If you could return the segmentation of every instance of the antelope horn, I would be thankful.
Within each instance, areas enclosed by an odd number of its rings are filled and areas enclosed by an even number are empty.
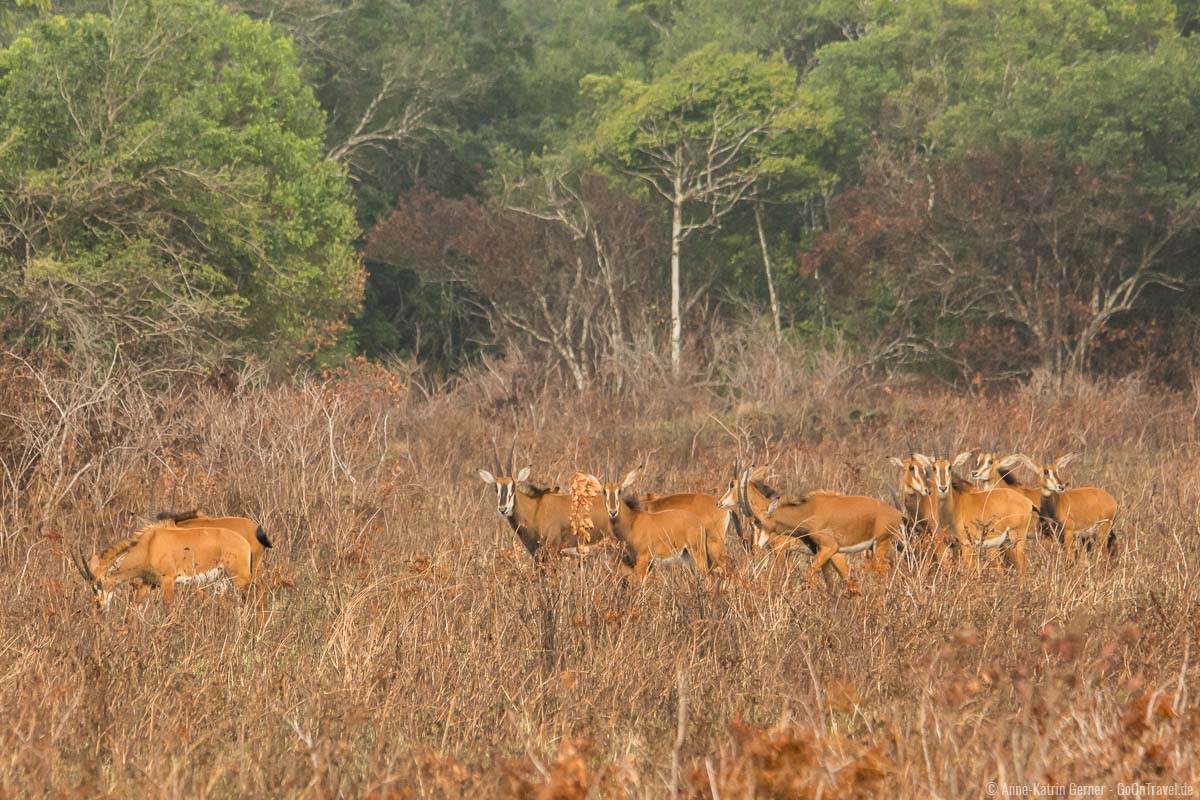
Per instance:
[[[753,468],[752,464],[751,467],[745,470],[742,475],[738,485],[739,492],[738,497],[739,505],[743,513],[749,518],[753,518],[753,513],[748,500],[748,485],[749,477]]]
[[[83,578],[87,581],[87,576],[85,571],[81,566],[76,551],[70,551],[70,559],[72,564]]]
[[[95,581],[95,576],[90,567],[84,558],[80,549],[73,552],[73,560],[76,567],[86,582],[91,583]]]
[[[510,447],[510,451],[508,459],[508,475],[511,476],[514,474],[515,464],[515,446],[517,438],[514,434],[512,443]]]

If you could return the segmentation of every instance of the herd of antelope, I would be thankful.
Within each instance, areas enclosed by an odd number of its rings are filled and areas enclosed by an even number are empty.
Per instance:
[[[697,493],[637,496],[629,491],[641,467],[624,474],[610,468],[604,479],[586,475],[597,491],[589,506],[590,522],[582,532],[571,528],[571,497],[555,489],[538,488],[528,482],[531,466],[515,471],[515,443],[504,466],[496,454],[491,469],[479,469],[481,479],[496,489],[499,512],[536,561],[559,555],[578,556],[608,535],[621,545],[622,562],[640,581],[652,563],[688,557],[704,575],[724,566],[726,536],[732,529],[747,549],[785,553],[800,544],[813,553],[808,579],[824,576],[828,585],[835,570],[855,595],[860,590],[850,574],[847,556],[864,552],[886,561],[893,545],[909,559],[927,552],[939,566],[953,557],[973,567],[980,552],[1001,556],[1020,574],[1026,570],[1026,540],[1040,536],[1056,538],[1071,561],[1080,541],[1090,550],[1098,540],[1114,556],[1116,501],[1105,489],[1091,487],[1070,489],[1058,474],[1075,456],[1071,453],[1043,465],[1020,453],[1000,457],[993,447],[979,453],[969,482],[956,472],[966,466],[972,451],[931,456],[915,452],[888,460],[899,469],[899,500],[892,505],[871,497],[817,489],[789,498],[765,483],[766,471],[762,466],[735,464],[723,496]],[[1019,486],[1012,472],[1022,464],[1040,475],[1039,486]]]
[[[479,469],[479,476],[496,490],[498,511],[533,558],[541,565],[558,555],[581,557],[607,537],[619,544],[623,566],[640,582],[653,563],[688,559],[705,575],[722,570],[727,560],[725,541],[731,530],[746,550],[785,554],[800,544],[811,550],[810,583],[822,575],[830,586],[835,571],[854,595],[860,590],[850,574],[847,556],[866,552],[885,564],[893,550],[912,560],[927,554],[939,567],[952,558],[973,567],[982,552],[1001,557],[1020,574],[1026,569],[1026,540],[1046,535],[1061,544],[1067,560],[1074,560],[1077,545],[1102,542],[1110,556],[1117,551],[1113,524],[1118,505],[1108,491],[1093,487],[1070,489],[1059,474],[1075,454],[1041,464],[1020,453],[1000,457],[993,447],[980,452],[968,480],[957,473],[967,465],[972,452],[927,455],[915,452],[888,460],[899,469],[898,492],[892,504],[870,497],[816,489],[791,498],[765,483],[765,467],[735,463],[722,496],[698,493],[639,496],[631,491],[641,467],[623,474],[611,467],[603,478],[581,473],[580,484],[587,486],[582,519],[572,519],[572,495],[530,484],[531,465],[515,471],[515,441],[504,466],[496,453],[492,469]],[[115,588],[128,582],[139,599],[157,586],[170,606],[177,585],[229,581],[246,593],[259,581],[264,553],[272,545],[261,525],[244,517],[212,517],[196,512],[159,515],[157,520],[87,560],[77,552],[73,561],[100,608],[107,608]],[[1039,474],[1039,486],[1020,486],[1012,474],[1021,465]]]

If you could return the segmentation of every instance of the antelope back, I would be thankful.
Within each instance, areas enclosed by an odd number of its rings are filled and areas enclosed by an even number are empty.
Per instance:
[[[147,562],[149,567],[162,575],[192,575],[222,567],[230,574],[248,577],[251,572],[252,554],[249,542],[237,533],[226,528],[208,527],[199,527],[184,529],[159,529],[147,545]]]

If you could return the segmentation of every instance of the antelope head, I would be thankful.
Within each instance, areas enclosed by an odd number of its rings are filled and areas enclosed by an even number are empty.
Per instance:
[[[112,597],[112,591],[105,591],[102,577],[97,576],[96,571],[101,569],[98,558],[95,554],[88,560],[84,559],[82,551],[72,552],[72,562],[93,594],[93,602],[101,610],[107,610]]]
[[[767,470],[766,466],[759,466],[751,465],[736,475],[733,489],[737,508],[747,521],[749,529],[746,533],[750,540],[748,550],[755,546],[763,548],[769,544],[770,539],[750,505],[749,496],[749,485],[751,481],[759,481],[765,478]],[[763,516],[764,520],[772,517],[778,506],[778,499],[772,499]]]
[[[605,480],[601,480],[590,473],[587,477],[601,487],[604,497],[605,507],[610,520],[616,520],[620,514],[623,499],[622,494],[637,478],[643,465],[640,465],[627,473],[624,478],[619,480],[620,471],[610,466],[605,473]]]
[[[990,446],[982,449],[978,455],[974,469],[970,472],[969,479],[979,484],[987,483],[1001,479],[1003,475],[1017,466],[1021,461],[1021,456],[1016,454],[1000,457],[997,443],[993,442]]]
[[[934,462],[927,456],[912,450],[907,458],[890,457],[889,461],[901,469],[901,485],[902,493],[906,495],[914,494],[926,497],[930,495],[931,491],[925,476],[927,471],[933,468]]]
[[[494,486],[497,493],[497,511],[503,517],[509,518],[514,514],[517,485],[524,482],[528,479],[531,469],[528,465],[524,467],[514,476],[515,437],[507,461],[507,467],[502,466],[500,457],[493,442],[493,462],[492,469],[479,469],[478,474],[484,482]]]
[[[718,508],[724,510],[730,510],[737,509],[739,505],[739,485],[742,469],[742,465],[739,459],[733,466],[730,479],[727,484],[725,492],[719,499],[717,503]]]
[[[1027,456],[1022,455],[1018,458],[1029,467],[1039,474],[1042,495],[1060,494],[1069,488],[1069,484],[1060,477],[1059,471],[1076,457],[1076,453],[1068,453],[1049,463],[1039,464]]]
[[[956,456],[953,461],[949,460],[948,453],[935,459],[931,464],[936,491],[939,497],[946,497],[953,488],[954,470],[963,467],[971,456],[971,451],[964,451]]]

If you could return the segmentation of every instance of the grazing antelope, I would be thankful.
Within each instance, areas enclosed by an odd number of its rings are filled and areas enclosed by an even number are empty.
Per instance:
[[[961,551],[963,561],[972,567],[975,563],[975,548],[988,549],[1003,547],[1005,556],[1020,573],[1024,573],[1026,537],[1034,528],[1037,516],[1036,508],[1026,497],[1010,489],[1000,488],[977,491],[953,472],[965,464],[971,453],[967,451],[959,454],[952,462],[943,456],[932,459],[922,454],[914,454],[914,458],[932,472],[936,495],[938,527],[947,528]]]
[[[233,531],[247,541],[250,546],[252,555],[252,573],[256,581],[259,576],[262,561],[266,549],[274,547],[262,526],[253,520],[242,517],[211,517],[197,510],[179,513],[161,512],[155,517],[159,521],[168,521],[183,529],[204,528],[225,528]]]
[[[789,538],[801,540],[815,554],[807,576],[813,582],[818,574],[824,574],[828,586],[831,566],[841,576],[852,594],[859,594],[858,585],[850,576],[845,556],[874,549],[878,557],[886,558],[891,539],[900,533],[903,523],[901,512],[877,499],[863,496],[851,496],[822,491],[810,491],[798,499],[787,499],[761,481],[764,468],[751,467],[743,472],[737,484],[737,502],[744,514],[759,525],[759,546],[772,545]],[[731,502],[727,492],[721,503]]]
[[[1090,548],[1096,531],[1104,539],[1106,549],[1110,556],[1116,556],[1117,542],[1113,526],[1118,504],[1110,493],[1098,487],[1083,487],[1072,489],[1059,477],[1059,471],[1075,458],[1076,454],[1069,453],[1050,463],[1039,464],[1023,454],[1019,459],[1040,475],[1040,514],[1048,523],[1061,532],[1061,539],[1068,561],[1074,561],[1074,548],[1076,539],[1084,539]]]
[[[94,593],[96,603],[106,610],[114,588],[122,583],[137,579],[150,586],[162,586],[164,603],[172,605],[176,584],[192,583],[205,584],[228,578],[240,589],[246,590],[251,584],[251,551],[249,543],[235,532],[224,528],[202,528],[180,529],[169,523],[158,522],[145,526],[134,534],[85,561],[80,553],[74,554],[75,566]]]
[[[722,533],[706,528],[703,518],[684,507],[647,510],[636,497],[626,497],[625,490],[637,479],[641,466],[629,471],[618,483],[619,471],[610,469],[604,482],[592,475],[587,476],[602,488],[603,500],[614,536],[624,544],[623,562],[640,582],[644,578],[652,561],[669,562],[680,558],[686,553],[704,576],[721,567],[726,559]]]
[[[514,475],[515,440],[505,469],[495,452],[493,470],[481,469],[477,472],[483,481],[495,487],[497,494],[498,512],[509,524],[535,561],[550,554],[579,555],[578,543],[570,530],[571,507],[570,496],[554,489],[540,488],[527,483],[531,470],[527,465]],[[612,531],[601,497],[593,498],[591,510],[592,529],[584,545],[596,544]]]
[[[890,457],[888,461],[901,469],[899,484],[902,511],[907,529],[910,537],[909,541],[928,540],[932,545],[935,556],[940,563],[949,547],[944,533],[939,529],[936,502],[933,498],[933,489],[925,473],[925,468],[915,451],[910,451],[908,458]]]

